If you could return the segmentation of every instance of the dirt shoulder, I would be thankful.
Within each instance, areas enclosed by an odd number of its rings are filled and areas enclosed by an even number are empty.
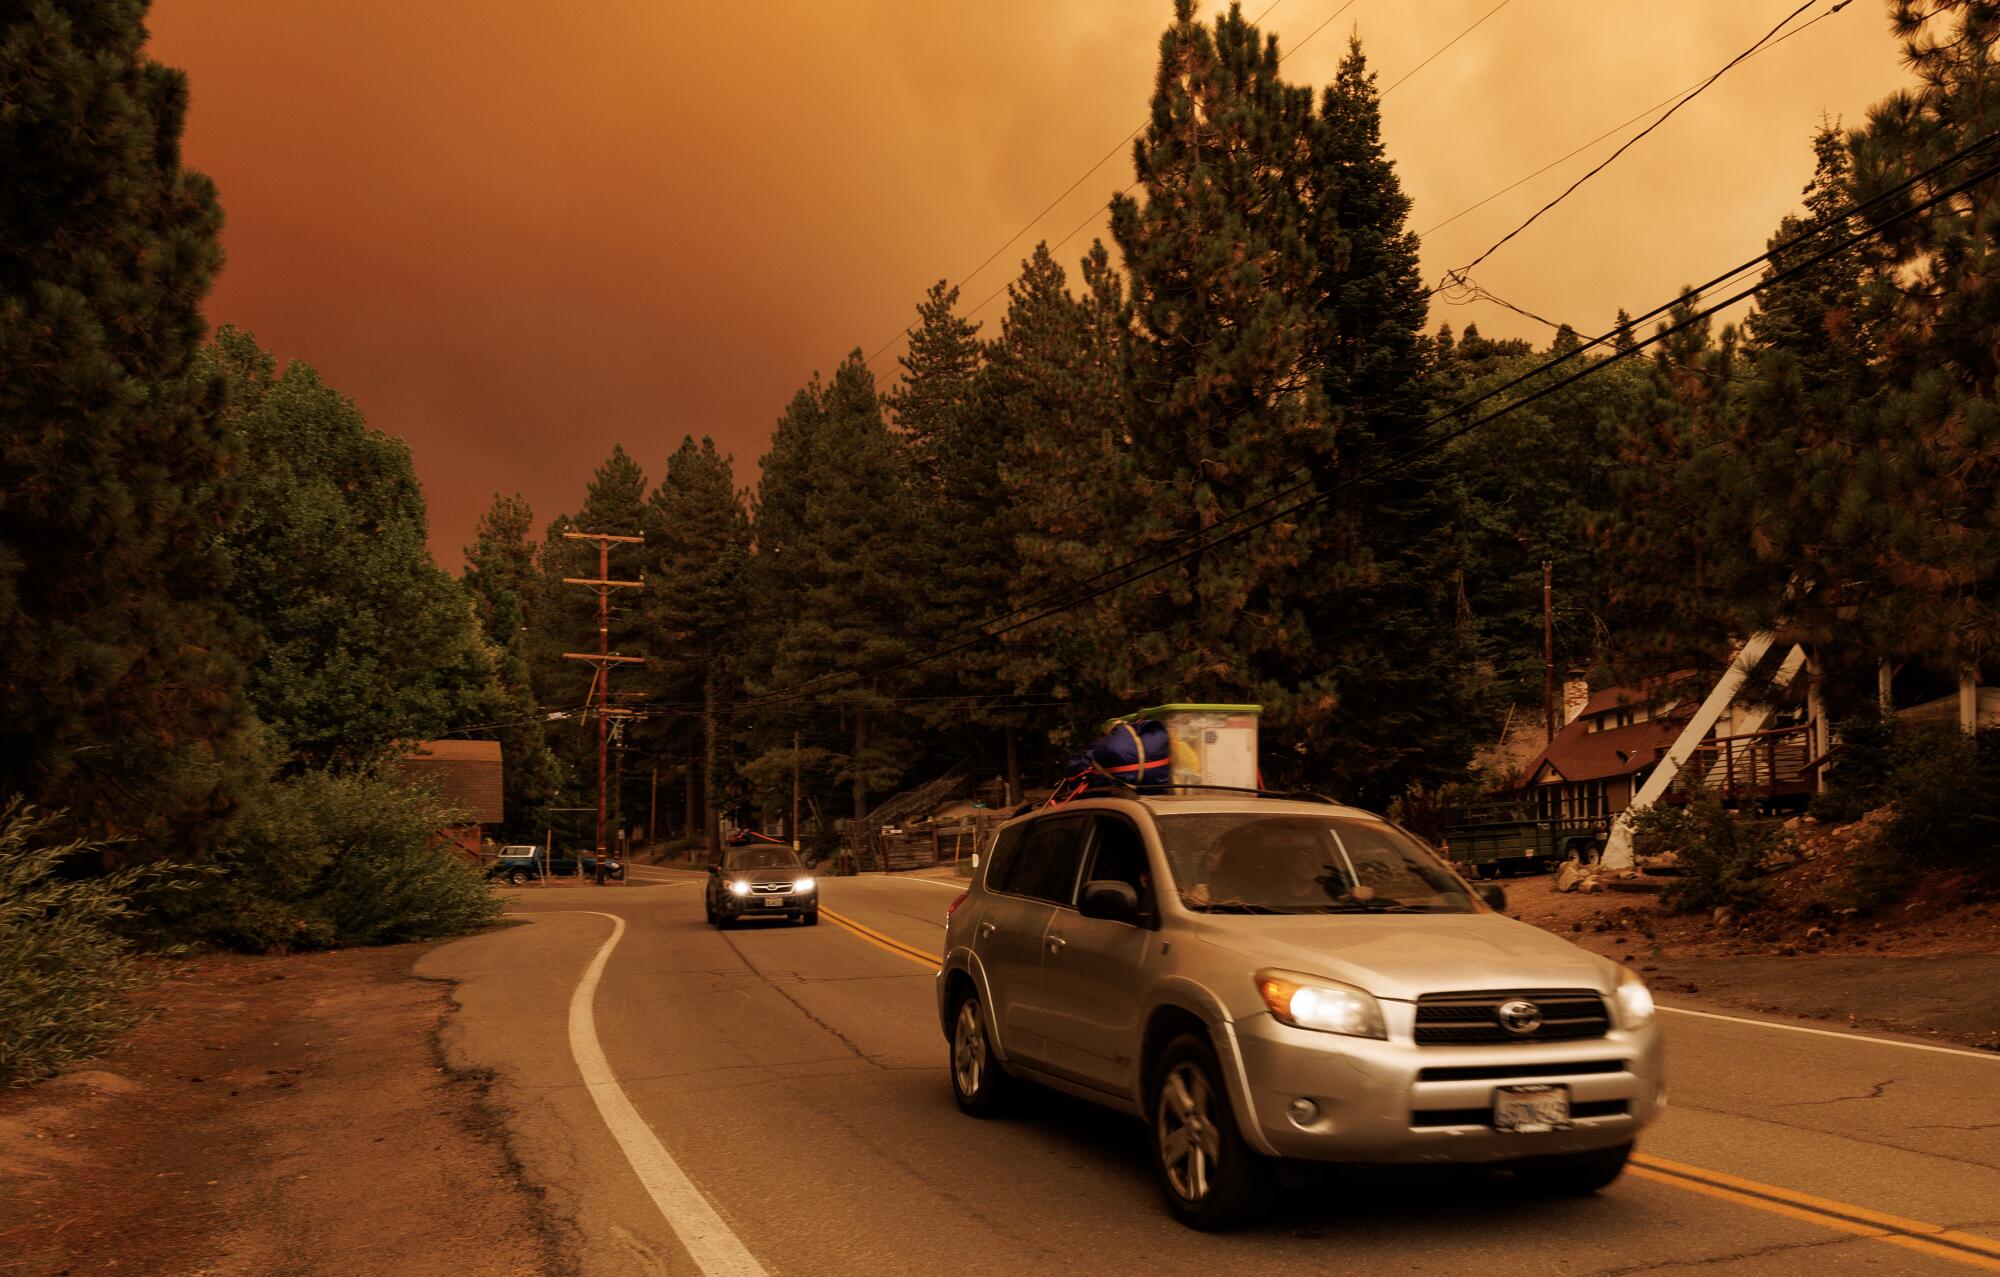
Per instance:
[[[93,1066],[33,1088],[0,1091],[0,1277],[103,1273],[261,1277],[339,1272],[345,1277],[456,1277],[468,1273],[526,1276],[570,1271],[540,1193],[524,1184],[486,1098],[486,1079],[449,1070],[438,1046],[438,1029],[449,1008],[448,987],[410,974],[425,945],[279,958],[211,957],[181,964],[146,996],[156,1016]]]
[[[1828,904],[1823,867],[1801,866],[1803,872],[1775,884],[1771,907],[1746,916],[1667,913],[1656,894],[1619,891],[1558,893],[1553,875],[1505,880],[1509,913],[1640,971],[1664,1002],[1701,1008],[1756,1011],[1827,1021],[1836,1026],[1884,1029],[2000,1051],[2000,904],[1951,895],[1942,885],[1878,910],[1846,910]]]

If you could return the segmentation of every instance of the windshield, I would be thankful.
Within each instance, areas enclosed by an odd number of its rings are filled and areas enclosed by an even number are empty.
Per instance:
[[[727,852],[726,867],[731,871],[753,869],[796,869],[800,867],[789,851],[782,849],[760,849]]]
[[[1315,815],[1228,813],[1161,815],[1156,824],[1182,903],[1205,912],[1286,913],[1475,912],[1476,905],[1461,882],[1411,837],[1380,821]]]

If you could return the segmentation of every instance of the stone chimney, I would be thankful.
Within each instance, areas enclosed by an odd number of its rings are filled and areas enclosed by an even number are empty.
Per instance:
[[[1562,701],[1561,724],[1566,727],[1579,716],[1588,703],[1591,694],[1585,671],[1573,669],[1567,672],[1562,687]]]

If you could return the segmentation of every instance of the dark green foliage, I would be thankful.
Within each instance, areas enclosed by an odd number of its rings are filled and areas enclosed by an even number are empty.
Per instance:
[[[1634,850],[1643,857],[1671,853],[1677,857],[1681,875],[1670,879],[1661,899],[1669,909],[1690,913],[1724,906],[1739,909],[1755,907],[1764,897],[1763,873],[1770,860],[1791,847],[1791,837],[1777,821],[1729,811],[1715,794],[1704,790],[1694,794],[1685,806],[1656,805],[1641,811],[1633,820]]]
[[[255,766],[256,745],[240,683],[252,636],[235,618],[214,536],[236,509],[235,459],[219,416],[222,380],[194,359],[205,330],[201,307],[220,261],[220,212],[209,180],[180,166],[180,140],[188,93],[183,75],[146,58],[142,0],[94,0],[60,5],[39,0],[0,8],[0,322],[0,678],[0,791],[19,791],[91,834],[127,839],[119,855],[177,856],[219,834]]]
[[[442,938],[475,930],[497,919],[500,909],[476,866],[458,855],[440,837],[455,817],[430,794],[378,773],[310,771],[270,784],[247,807],[229,844],[210,853],[196,868],[208,876],[207,886],[185,903],[164,902],[156,908],[172,930],[183,938],[252,951],[288,951]]]
[[[1899,747],[1900,762],[1889,778],[1888,789],[1894,803],[1894,815],[1884,829],[1879,850],[1896,866],[1922,870],[1970,870],[2000,882],[2000,731],[1987,730],[1970,737],[1955,728],[1945,727],[1912,733]]]
[[[725,729],[717,715],[723,699],[741,680],[731,676],[752,620],[747,616],[750,533],[747,511],[735,485],[731,459],[719,454],[707,436],[698,445],[690,435],[668,460],[660,485],[648,499],[645,512],[646,589],[638,605],[654,654],[650,678],[657,690],[691,685],[700,704],[701,750],[700,766],[702,822],[711,849],[719,848],[719,760]],[[674,729],[694,715],[668,715],[669,732],[654,734],[654,740],[674,741]]]
[[[914,753],[904,724],[891,699],[905,681],[871,673],[895,665],[918,645],[909,623],[920,590],[912,572],[918,562],[911,510],[913,487],[904,453],[886,424],[873,378],[858,350],[841,363],[830,384],[814,382],[795,396],[772,439],[757,497],[755,588],[761,615],[769,615],[767,686],[791,690],[827,681],[820,711],[805,718],[782,709],[761,724],[763,747],[752,765],[768,788],[791,768],[791,730],[810,727],[806,742],[823,750],[831,780],[846,783],[855,816],[899,782]]]
[[[547,743],[547,731],[533,686],[528,616],[540,613],[542,580],[536,562],[532,511],[523,497],[496,495],[493,507],[479,520],[474,543],[465,550],[467,565],[462,579],[490,646],[497,654],[495,696],[491,721],[504,724],[486,734],[502,743],[506,821],[501,834],[508,841],[535,841],[547,826],[545,809],[553,804],[561,782],[561,767]]]
[[[36,1080],[90,1056],[137,1021],[137,1012],[126,996],[143,978],[132,938],[135,891],[160,874],[159,866],[129,868],[112,874],[79,878],[73,871],[78,861],[103,860],[103,848],[65,837],[57,827],[66,823],[11,799],[0,807],[0,1082],[18,1083]]]
[[[1827,771],[1826,786],[1812,801],[1811,810],[1816,818],[1836,823],[1852,821],[1889,801],[1891,772],[1895,769],[1899,754],[1894,721],[1872,707],[1869,711],[1838,723],[1840,747],[1832,767]]]
[[[259,716],[299,767],[363,765],[382,756],[397,742],[428,737],[495,711],[493,654],[484,642],[467,593],[435,564],[428,551],[425,506],[406,444],[367,426],[355,404],[325,385],[310,367],[296,360],[282,368],[248,334],[226,327],[218,335],[210,362],[231,387],[229,425],[237,452],[256,461],[242,473],[243,505],[222,539],[241,610],[263,637],[249,686]]]

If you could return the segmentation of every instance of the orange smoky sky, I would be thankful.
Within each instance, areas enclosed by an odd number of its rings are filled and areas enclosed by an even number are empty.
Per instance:
[[[433,553],[452,568],[494,492],[524,492],[541,520],[578,506],[591,471],[621,442],[655,478],[683,434],[712,435],[750,487],[771,426],[796,387],[858,345],[871,354],[894,340],[931,282],[962,278],[1109,151],[1117,153],[963,289],[967,307],[999,290],[1034,244],[1085,228],[1058,253],[1071,266],[1103,224],[1092,212],[1132,178],[1126,135],[1144,116],[1170,0],[869,0],[691,4],[650,0],[155,0],[152,52],[192,80],[186,159],[217,180],[227,215],[227,266],[208,305],[211,322],[244,326],[282,358],[308,360],[383,429],[409,441],[430,502]],[[1244,9],[1279,38],[1289,79],[1324,85],[1354,33],[1386,89],[1383,127],[1422,232],[1711,73],[1793,10],[1795,0],[1253,0]],[[1475,273],[1483,287],[1531,312],[1593,333],[1759,252],[1811,173],[1810,137],[1824,114],[1858,124],[1871,103],[1907,83],[1881,0],[1858,0],[1735,70]],[[1465,263],[1641,126],[1637,124],[1424,237],[1426,277]],[[1485,301],[1438,302],[1431,321],[1545,342],[1546,327]],[[883,381],[896,371],[894,346],[874,362]],[[996,327],[1004,296],[975,315]]]

